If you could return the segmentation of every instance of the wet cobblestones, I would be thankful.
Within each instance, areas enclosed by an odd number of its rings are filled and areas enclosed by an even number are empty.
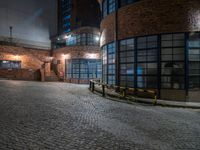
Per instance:
[[[13,149],[17,150],[28,149],[35,150],[40,149],[44,150],[47,149],[58,150],[62,149],[71,150],[200,150],[200,110],[168,108],[156,107],[138,104],[132,105],[108,100],[96,95],[91,94],[87,86],[61,83],[44,83],[36,82],[14,81],[8,81],[2,80],[0,83],[0,149],[5,150]]]

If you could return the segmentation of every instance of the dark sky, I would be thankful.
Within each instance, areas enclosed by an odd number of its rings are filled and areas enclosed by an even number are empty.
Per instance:
[[[49,42],[49,36],[55,35],[56,33],[56,4],[56,0],[0,0],[0,21],[1,19],[0,28],[0,36],[8,36],[9,34],[9,26],[13,26],[13,36],[17,38],[43,42]]]

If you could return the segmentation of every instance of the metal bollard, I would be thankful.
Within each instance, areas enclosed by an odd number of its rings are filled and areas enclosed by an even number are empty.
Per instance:
[[[157,98],[156,94],[153,101],[153,105],[156,105],[157,103]]]
[[[126,95],[126,89],[123,89],[122,97],[123,96],[125,99]]]
[[[102,85],[102,96],[105,97],[105,85]]]
[[[89,88],[91,91],[91,80],[89,83]]]
[[[94,82],[92,82],[92,92],[94,92],[95,86]]]

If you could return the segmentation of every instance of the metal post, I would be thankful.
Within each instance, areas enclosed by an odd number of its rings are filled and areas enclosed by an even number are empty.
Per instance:
[[[102,84],[102,96],[105,97],[105,85]]]
[[[10,31],[10,41],[12,44],[12,31],[13,27],[11,26],[9,27]]]
[[[189,46],[188,42],[189,38],[189,33],[185,33],[185,63],[184,61],[185,67],[184,66],[185,72],[185,86],[186,100],[187,102],[189,99]]]
[[[157,96],[156,94],[153,101],[153,105],[156,105],[157,103]]]
[[[95,86],[94,82],[92,82],[92,92],[94,92]]]
[[[159,35],[158,38],[158,49],[157,53],[158,51],[157,56],[157,78],[158,76],[157,80],[157,84],[158,96],[156,97],[160,98],[161,96],[161,35]]]
[[[118,0],[114,1],[116,2],[115,19],[115,31],[114,35],[115,39],[114,37],[115,47],[115,64],[116,68],[115,73],[115,85],[119,86],[120,84],[120,69],[119,54],[119,49],[118,34],[118,14],[119,2]]]
[[[123,89],[123,96],[125,99],[126,95],[126,89],[127,88]]]
[[[66,77],[66,70],[67,68],[66,63],[66,59],[64,57],[64,65],[63,70],[64,68],[63,72],[64,76],[63,74],[63,79],[65,83]]]
[[[89,87],[90,91],[92,86],[91,85],[91,80],[89,83]]]
[[[137,38],[134,38],[134,45],[135,43],[134,48],[134,89],[135,87],[134,95],[137,95]]]

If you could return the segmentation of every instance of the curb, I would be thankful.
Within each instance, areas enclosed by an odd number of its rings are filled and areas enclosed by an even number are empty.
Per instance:
[[[111,100],[125,103],[129,104],[140,103],[150,104],[156,106],[169,107],[182,108],[199,109],[200,109],[200,103],[190,102],[184,102],[170,101],[157,99],[156,104],[153,99],[144,98],[132,97],[127,97],[125,98],[121,96],[110,94],[112,93],[106,93],[106,94],[105,98]],[[92,92],[90,93],[97,94],[101,94],[103,93],[99,90],[95,89],[95,92],[90,91]],[[103,97],[102,95],[99,96]]]

